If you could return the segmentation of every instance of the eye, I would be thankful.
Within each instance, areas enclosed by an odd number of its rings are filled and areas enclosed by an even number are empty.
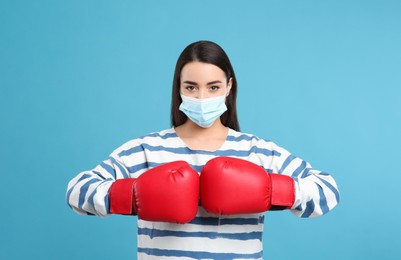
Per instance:
[[[190,92],[196,91],[195,90],[195,86],[187,85],[189,86],[185,86],[185,89]]]
[[[218,86],[210,86],[209,88],[210,90],[215,92],[219,90],[221,88]]]

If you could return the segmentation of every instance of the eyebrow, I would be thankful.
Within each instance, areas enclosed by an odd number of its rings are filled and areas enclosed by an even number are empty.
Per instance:
[[[213,81],[206,84],[209,85],[210,85],[218,83],[223,83],[219,80],[215,80],[217,81]],[[199,85],[195,82],[189,81],[185,81],[182,83],[185,83],[193,85]]]

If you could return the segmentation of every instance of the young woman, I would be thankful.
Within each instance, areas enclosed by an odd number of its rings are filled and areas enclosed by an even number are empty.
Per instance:
[[[138,259],[235,259],[262,259],[262,236],[265,210],[288,209],[298,217],[314,217],[322,215],[334,208],[339,201],[339,194],[335,181],[329,174],[313,169],[309,163],[291,154],[274,143],[240,131],[236,110],[237,84],[233,68],[224,50],[214,42],[200,41],[191,44],[184,49],[177,62],[173,81],[171,115],[172,128],[131,140],[114,151],[109,158],[92,170],[80,173],[69,183],[66,196],[67,202],[77,213],[104,216],[111,214],[125,214],[138,215]]]

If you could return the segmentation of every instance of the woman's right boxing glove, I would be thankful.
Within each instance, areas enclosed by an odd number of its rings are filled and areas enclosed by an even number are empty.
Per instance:
[[[180,223],[186,223],[194,219],[198,211],[199,189],[199,175],[186,161],[176,161],[175,162],[167,163],[149,170],[142,174],[136,179],[132,178],[116,180],[111,187],[109,192],[110,212],[116,214],[136,214],[141,219],[149,221],[158,221]]]

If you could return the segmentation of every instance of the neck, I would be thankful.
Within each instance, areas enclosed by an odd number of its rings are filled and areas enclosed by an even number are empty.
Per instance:
[[[199,126],[195,123],[188,119],[187,120],[184,124],[176,128],[176,130],[179,134],[180,136],[193,137],[198,137],[204,139],[215,137],[222,135],[226,136],[227,132],[227,127],[225,127],[221,122],[219,117],[210,127],[206,128],[201,127]]]

